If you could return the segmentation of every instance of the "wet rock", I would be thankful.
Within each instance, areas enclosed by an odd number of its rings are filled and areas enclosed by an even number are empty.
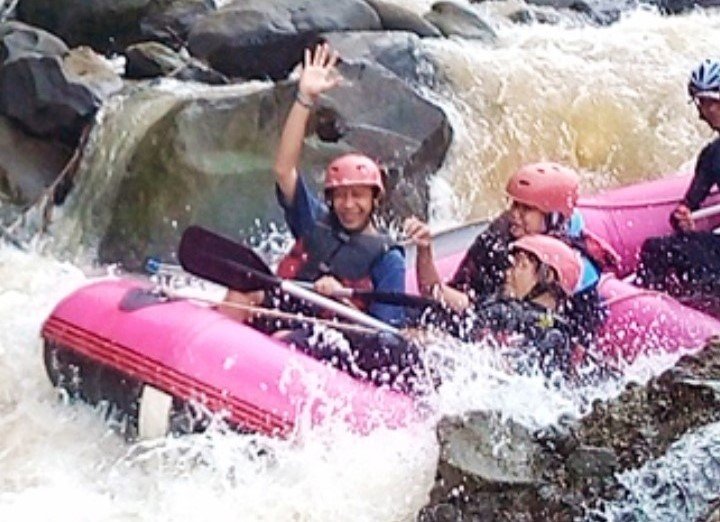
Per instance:
[[[381,0],[365,0],[376,11],[381,22],[382,29],[390,31],[405,31],[414,33],[421,37],[439,37],[444,35],[432,24],[413,12],[401,6],[385,2]]]
[[[158,42],[144,42],[127,47],[125,54],[127,59],[126,70],[126,77],[135,79],[152,78],[164,76],[189,81],[196,81],[211,84],[226,84],[230,81],[223,75],[190,56],[182,50],[178,52]]]
[[[16,22],[11,22],[0,26],[0,46],[6,59],[0,64],[0,111],[20,124],[26,131],[35,136],[58,138],[69,144],[75,144],[83,128],[106,97],[122,88],[122,81],[106,61],[86,47],[70,51],[59,41],[41,30]]]
[[[492,42],[496,40],[497,36],[490,26],[478,15],[472,10],[450,1],[440,1],[432,5],[430,12],[425,14],[424,18],[429,22],[436,26],[445,36],[456,36],[469,39],[477,39],[488,42]]]
[[[175,49],[185,45],[192,26],[203,16],[215,10],[215,2],[211,0],[174,0],[169,2],[153,2],[139,22],[140,31],[144,39],[161,42]]]
[[[591,23],[597,25],[608,25],[617,21],[622,12],[635,8],[639,3],[635,0],[539,0],[528,0],[530,8],[519,10],[509,16],[511,20],[517,23],[526,23],[535,22],[551,24],[556,24],[560,22],[560,12],[565,12],[566,17],[570,13],[576,13],[582,16],[577,16],[577,23]]]
[[[617,480],[618,472],[637,469],[663,456],[670,447],[699,428],[720,421],[720,343],[711,342],[699,353],[683,357],[675,367],[648,382],[646,386],[631,386],[612,402],[595,404],[592,413],[577,422],[538,433],[519,430],[511,424],[504,430],[495,428],[492,414],[472,413],[478,422],[443,420],[438,430],[442,450],[436,485],[431,495],[431,502],[421,515],[422,520],[441,520],[435,516],[437,506],[452,505],[462,521],[478,512],[485,513],[483,520],[569,520],[586,515],[585,509],[597,507],[602,500],[620,502],[629,494]],[[487,452],[492,447],[503,449],[499,452]],[[643,480],[650,480],[653,475],[645,473]]]
[[[351,30],[381,30],[380,20],[374,10],[362,0],[280,0],[272,3],[261,0],[244,0],[235,2],[205,16],[195,23],[189,35],[189,49],[193,55],[207,62],[215,69],[231,77],[280,79],[285,77],[294,66],[302,60],[304,47],[316,42],[318,33]]]
[[[88,45],[96,49],[104,51],[121,49],[140,38],[139,20],[153,1],[159,2],[163,0],[23,0],[18,4],[17,13],[19,20],[42,28],[60,37],[72,47],[80,45]]]
[[[534,9],[521,9],[510,14],[508,17],[513,23],[522,24],[536,23],[552,25],[558,24],[562,19],[557,12],[550,12]]]
[[[322,36],[339,52],[343,60],[350,61],[359,59],[378,63],[399,77],[413,84],[421,83],[427,85],[434,85],[437,79],[436,66],[429,56],[423,52],[420,39],[415,34],[401,31],[385,32],[344,32],[326,33]]]
[[[465,473],[472,474],[475,479],[487,482],[511,484],[535,484],[540,476],[541,461],[540,456],[542,449],[529,430],[511,420],[502,419],[498,413],[476,411],[462,417],[443,418],[438,427],[438,436],[441,442],[441,457],[444,462]]]

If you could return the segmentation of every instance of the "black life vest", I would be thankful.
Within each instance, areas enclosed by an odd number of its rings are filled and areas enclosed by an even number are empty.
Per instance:
[[[290,252],[278,265],[277,273],[280,277],[312,282],[325,275],[329,275],[335,278],[348,288],[364,290],[373,290],[371,272],[374,265],[389,249],[401,247],[384,234],[349,233],[342,228],[334,217],[330,216],[322,221],[318,221],[309,235],[297,240]],[[365,308],[360,301],[354,303],[361,308]]]
[[[566,375],[571,370],[574,347],[572,342],[568,323],[563,317],[530,301],[493,296],[489,299],[474,306],[473,311],[475,327],[470,335],[471,340],[480,340],[490,333],[501,343],[508,340],[516,333],[524,337],[519,353],[525,356],[524,362],[531,360],[538,364],[542,371],[547,374],[559,370]]]

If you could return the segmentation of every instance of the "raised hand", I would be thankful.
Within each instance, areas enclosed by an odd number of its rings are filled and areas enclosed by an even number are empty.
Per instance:
[[[328,44],[318,44],[312,53],[309,49],[305,49],[304,63],[298,87],[300,93],[314,101],[318,95],[335,87],[340,83],[342,78],[335,67],[340,55],[335,51],[331,51]]]

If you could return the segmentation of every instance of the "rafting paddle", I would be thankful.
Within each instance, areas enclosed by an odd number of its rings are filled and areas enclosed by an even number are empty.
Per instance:
[[[187,271],[211,281],[239,291],[248,291],[262,289],[279,288],[286,293],[331,311],[339,316],[365,326],[379,330],[397,334],[400,330],[362,312],[300,286],[294,282],[282,279],[272,274],[268,266],[250,249],[225,237],[198,226],[191,226],[186,229],[181,240],[178,255],[182,267]]]
[[[197,270],[204,270],[204,278],[240,291],[246,292],[269,288],[276,285],[277,278],[268,266],[251,248],[199,226],[191,226],[186,229],[181,241],[178,255],[182,266],[192,273],[198,275]],[[383,292],[363,290],[344,289],[332,295],[337,298],[356,298],[369,302],[377,302],[399,306],[421,308],[436,306],[437,301],[424,297],[398,292]],[[308,290],[312,289],[312,283],[293,281],[291,282]],[[271,280],[260,276],[272,276]],[[189,269],[185,265],[192,267],[196,272]]]

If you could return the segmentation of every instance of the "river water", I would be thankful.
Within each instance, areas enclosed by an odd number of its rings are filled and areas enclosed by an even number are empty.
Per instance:
[[[58,215],[50,233],[26,253],[6,245],[0,246],[0,309],[3,319],[0,349],[0,521],[40,519],[51,515],[55,521],[172,521],[176,520],[409,521],[428,498],[438,453],[433,426],[438,415],[491,407],[532,426],[547,425],[564,413],[578,415],[584,403],[565,391],[547,391],[537,379],[504,376],[481,351],[458,347],[448,348],[463,370],[431,400],[438,414],[419,425],[398,431],[379,430],[364,438],[348,432],[340,425],[328,425],[282,441],[214,429],[204,435],[133,444],[126,443],[88,406],[63,404],[50,387],[42,365],[39,327],[56,302],[70,291],[105,269],[77,259],[69,263],[65,252],[42,247],[50,240],[62,244],[77,226]],[[456,137],[445,165],[433,184],[433,218],[437,226],[490,215],[503,205],[502,188],[507,175],[522,162],[548,158],[567,162],[581,169],[586,192],[690,168],[696,152],[711,136],[686,100],[685,84],[689,69],[700,59],[717,51],[720,14],[697,12],[686,16],[663,17],[648,9],[627,14],[617,23],[607,28],[585,27],[568,17],[561,26],[515,26],[504,21],[501,15],[523,5],[514,1],[477,6],[499,32],[496,46],[452,40],[428,41],[424,44],[439,62],[450,84],[427,94],[443,106],[452,119]],[[655,505],[639,496],[634,509],[652,521]],[[642,361],[643,369],[655,372],[673,362],[667,358]],[[431,2],[403,0],[402,5],[423,13]],[[701,512],[699,508],[676,519],[691,520]],[[614,389],[593,391],[600,396],[616,393]],[[714,432],[700,441],[705,444],[718,437]]]

